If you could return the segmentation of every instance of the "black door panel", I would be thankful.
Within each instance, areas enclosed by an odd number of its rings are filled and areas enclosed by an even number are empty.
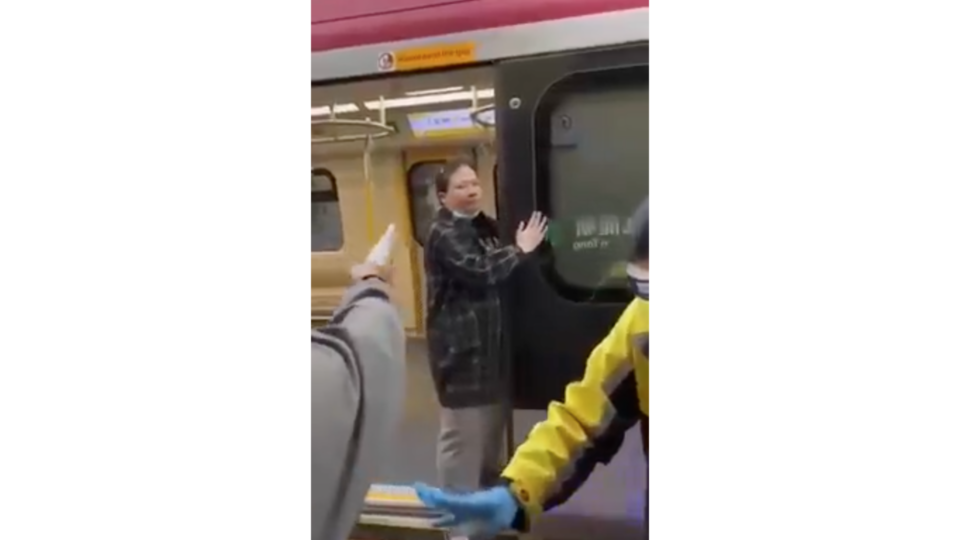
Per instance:
[[[497,65],[497,116],[500,216],[503,235],[511,240],[517,225],[537,209],[551,216],[550,245],[544,245],[535,261],[523,266],[511,282],[505,301],[506,323],[505,356],[511,364],[514,408],[543,409],[550,400],[562,398],[565,385],[582,375],[587,355],[608,332],[631,297],[621,271],[629,246],[626,220],[648,191],[648,45],[636,45],[507,62]]]

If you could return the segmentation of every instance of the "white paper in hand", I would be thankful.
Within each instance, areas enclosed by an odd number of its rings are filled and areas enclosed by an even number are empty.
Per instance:
[[[376,245],[372,249],[367,257],[366,262],[375,264],[379,266],[385,266],[389,264],[395,240],[395,228],[394,224],[390,224],[385,232]]]

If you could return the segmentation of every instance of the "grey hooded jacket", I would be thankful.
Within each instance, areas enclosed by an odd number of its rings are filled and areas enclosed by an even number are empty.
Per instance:
[[[312,540],[346,540],[361,513],[365,494],[378,472],[377,468],[390,448],[402,413],[405,381],[405,343],[404,330],[397,310],[390,302],[379,281],[370,279],[354,285],[348,290],[329,325],[312,331]]]

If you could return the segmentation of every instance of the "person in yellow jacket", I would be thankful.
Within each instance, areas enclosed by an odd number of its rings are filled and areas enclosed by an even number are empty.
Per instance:
[[[436,526],[456,528],[464,533],[487,535],[506,529],[526,530],[539,514],[566,501],[586,480],[597,463],[607,463],[619,449],[626,431],[639,423],[643,432],[644,452],[649,454],[649,204],[646,200],[637,210],[632,221],[634,247],[627,273],[635,297],[625,309],[611,331],[589,356],[583,378],[568,385],[563,402],[554,402],[549,405],[547,419],[534,427],[501,474],[503,485],[487,490],[464,494],[448,492],[421,484],[414,485],[418,496],[427,507],[444,511],[446,515]]]

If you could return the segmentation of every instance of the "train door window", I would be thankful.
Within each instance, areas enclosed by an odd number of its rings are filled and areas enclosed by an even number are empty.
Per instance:
[[[598,299],[598,292],[606,291],[616,297],[621,296],[625,282],[625,258],[629,252],[629,219],[638,204],[647,196],[649,187],[649,80],[647,66],[632,66],[624,68],[576,73],[552,85],[539,104],[535,114],[537,147],[538,198],[550,213],[554,274],[560,286],[580,299]]]
[[[312,225],[311,236],[312,252],[337,251],[343,247],[343,233],[340,208],[335,179],[331,172],[325,169],[313,169],[312,173],[311,194],[311,209]]]
[[[408,171],[408,185],[410,192],[411,214],[416,239],[421,245],[425,244],[431,223],[440,206],[436,193],[434,183],[436,175],[442,170],[444,163],[440,161],[424,161],[414,164]]]

